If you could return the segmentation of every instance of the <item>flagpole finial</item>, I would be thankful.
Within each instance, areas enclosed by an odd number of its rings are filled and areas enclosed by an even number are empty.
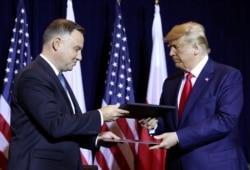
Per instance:
[[[155,4],[158,4],[159,2],[159,0],[155,0]]]

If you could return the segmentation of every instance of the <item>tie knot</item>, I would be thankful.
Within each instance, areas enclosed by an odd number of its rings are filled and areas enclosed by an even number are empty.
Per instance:
[[[189,72],[186,77],[189,81],[193,76],[194,75],[190,72]]]
[[[64,79],[62,73],[60,73],[58,74],[58,78],[60,81],[64,81]]]

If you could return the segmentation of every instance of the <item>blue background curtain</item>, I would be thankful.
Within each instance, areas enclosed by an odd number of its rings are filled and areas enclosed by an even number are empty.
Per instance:
[[[249,24],[250,20],[250,4],[248,0],[159,0],[164,35],[176,24],[192,20],[202,23],[206,29],[207,36],[211,49],[210,57],[216,61],[233,66],[241,70],[244,81],[244,86],[245,102],[242,116],[240,120],[240,131],[244,149],[248,162],[250,162],[250,106],[250,91],[248,88],[250,85],[250,58],[249,54],[250,46],[250,28]],[[106,77],[107,63],[109,56],[111,37],[115,15],[115,0],[73,0],[73,5],[76,21],[86,29],[84,49],[83,50],[82,70],[86,104],[87,110],[100,108],[104,90],[104,82]],[[136,102],[145,102],[152,46],[151,32],[154,10],[154,0],[122,0],[121,5],[127,36],[132,69]],[[53,20],[57,18],[65,18],[66,14],[67,0],[24,0],[29,27],[31,50],[32,55],[34,59],[40,53],[42,44],[42,34],[46,26]],[[5,73],[6,61],[14,24],[14,20],[16,16],[17,0],[0,0],[0,61],[0,89],[2,89],[2,84]],[[172,73],[176,70],[168,54],[168,48],[166,47],[168,74]]]

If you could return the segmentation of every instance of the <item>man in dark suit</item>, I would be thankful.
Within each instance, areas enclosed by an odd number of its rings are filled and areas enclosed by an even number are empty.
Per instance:
[[[144,119],[140,121],[141,125],[147,127],[152,135],[156,135],[155,138],[163,140],[159,145],[151,146],[150,149],[156,149],[163,148],[168,149],[166,161],[166,170],[173,170],[247,170],[247,164],[241,149],[237,125],[243,103],[242,77],[240,71],[232,67],[220,64],[213,61],[208,57],[210,51],[205,33],[204,27],[200,24],[195,22],[189,22],[174,26],[165,38],[170,49],[170,55],[176,67],[180,69],[181,71],[167,78],[164,83],[160,100],[160,105],[174,105],[177,109],[157,119],[153,118]],[[187,78],[191,89],[186,101],[182,100],[182,94],[185,88],[185,84]],[[191,75],[189,79],[186,75]]]
[[[62,72],[72,70],[76,63],[82,59],[81,53],[84,41],[84,29],[78,24],[68,20],[62,19],[57,19],[50,24],[45,31],[43,37],[43,46],[41,54],[30,64],[20,71],[16,77],[12,94],[11,111],[11,127],[13,134],[10,144],[8,163],[8,170],[77,170],[82,169],[80,153],[80,147],[91,149],[97,149],[102,138],[113,138],[118,139],[120,138],[111,132],[100,133],[101,125],[105,122],[116,120],[118,117],[123,116],[129,112],[120,109],[115,105],[111,105],[82,114],[81,110],[71,89],[66,81],[63,86],[58,77],[60,74],[62,82],[64,79]]]

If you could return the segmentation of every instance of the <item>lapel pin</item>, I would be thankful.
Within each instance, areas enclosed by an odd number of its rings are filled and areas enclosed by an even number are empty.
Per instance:
[[[205,81],[209,81],[209,78],[205,78]]]

